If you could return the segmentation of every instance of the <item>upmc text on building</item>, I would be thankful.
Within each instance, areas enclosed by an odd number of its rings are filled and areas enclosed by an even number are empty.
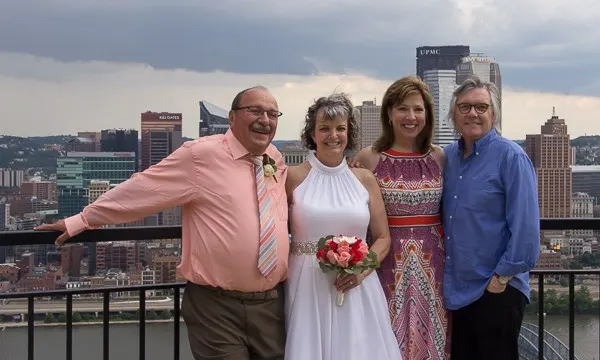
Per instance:
[[[425,46],[417,48],[417,57],[426,56],[461,56],[461,57],[470,55],[470,47],[465,45],[458,45],[454,46]]]
[[[420,49],[419,51],[419,55],[427,56],[428,55],[440,55],[440,49]]]

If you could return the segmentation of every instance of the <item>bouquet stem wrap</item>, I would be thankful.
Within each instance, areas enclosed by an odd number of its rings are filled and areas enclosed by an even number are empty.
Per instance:
[[[336,296],[336,305],[341,307],[343,305],[344,301],[344,293],[340,291],[337,291]]]

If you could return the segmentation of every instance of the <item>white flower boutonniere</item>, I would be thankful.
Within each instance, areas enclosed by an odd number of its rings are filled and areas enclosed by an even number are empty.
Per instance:
[[[265,176],[268,177],[273,177],[273,178],[277,184],[277,178],[276,180],[275,174],[277,170],[277,167],[275,163],[275,160],[270,157],[266,154],[264,154],[263,157],[263,171]]]

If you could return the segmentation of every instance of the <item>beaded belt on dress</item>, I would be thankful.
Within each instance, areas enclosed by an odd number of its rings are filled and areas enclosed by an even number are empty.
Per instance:
[[[291,254],[298,255],[313,255],[317,253],[318,249],[318,242],[298,242],[292,241],[290,245],[290,250]]]

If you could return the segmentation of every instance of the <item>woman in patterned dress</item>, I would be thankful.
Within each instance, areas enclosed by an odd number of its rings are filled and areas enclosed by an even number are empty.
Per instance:
[[[442,282],[445,254],[440,215],[440,205],[443,182],[444,154],[442,149],[431,144],[435,119],[433,100],[426,84],[416,77],[410,76],[396,81],[387,90],[383,99],[381,111],[382,135],[373,145],[360,151],[353,162],[373,171],[380,187],[386,208],[392,243],[390,251],[378,272],[387,299],[392,325],[404,360],[433,360],[449,358],[448,314],[443,305],[442,292]]]

